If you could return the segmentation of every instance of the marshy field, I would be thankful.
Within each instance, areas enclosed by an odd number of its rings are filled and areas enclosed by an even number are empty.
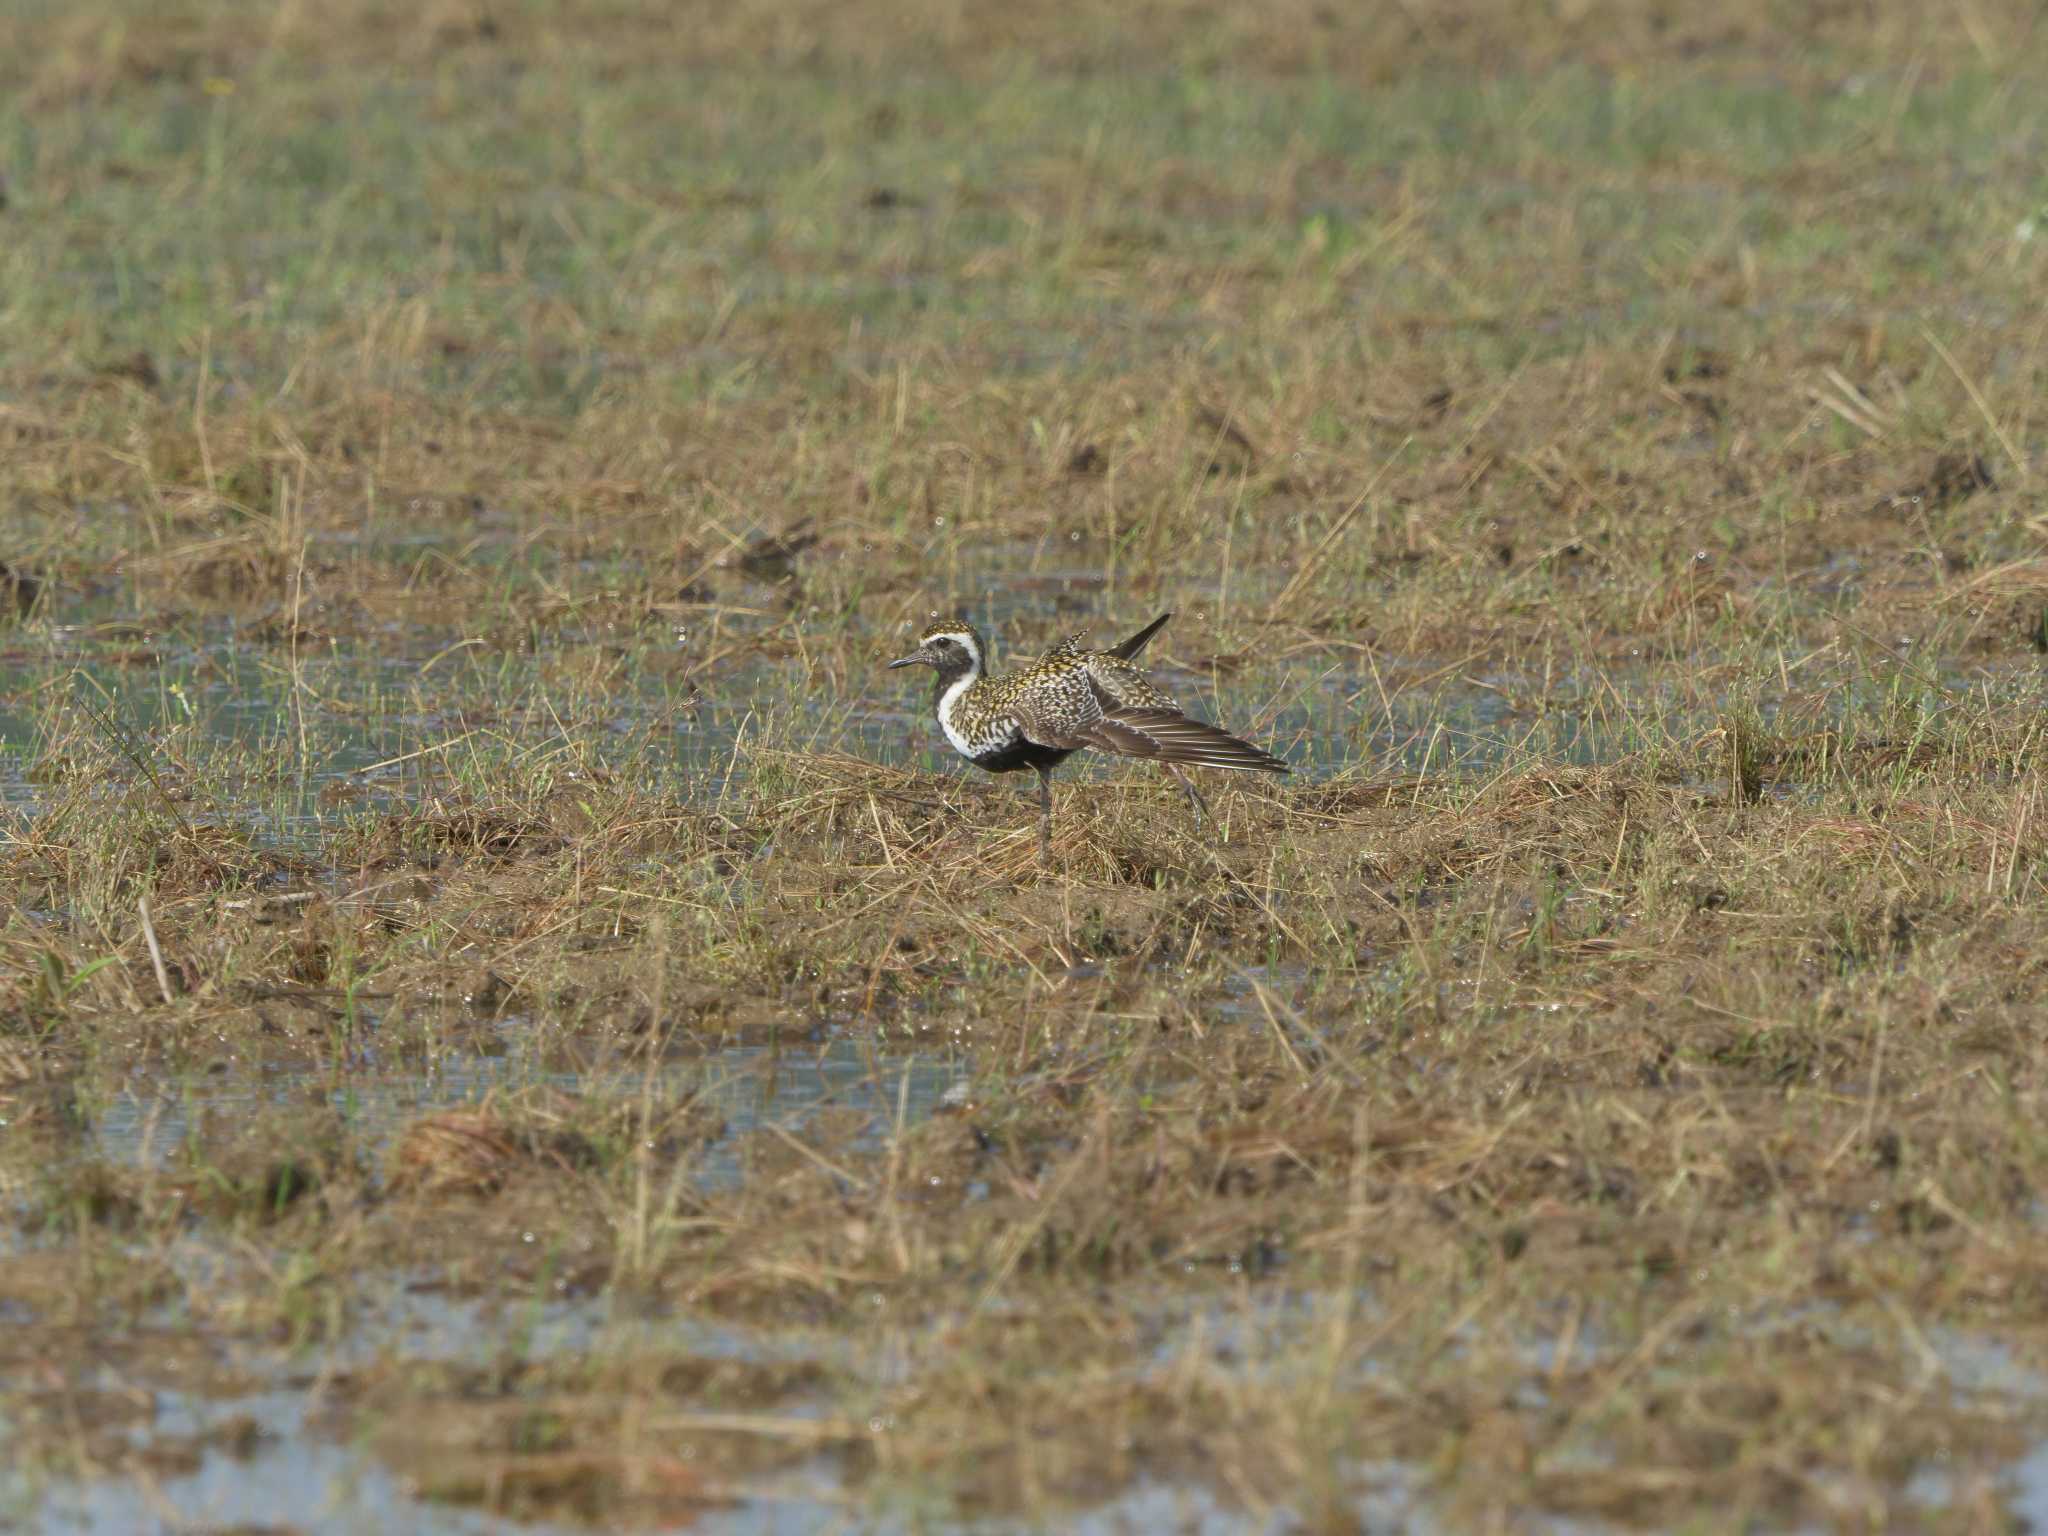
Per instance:
[[[0,16],[0,1528],[42,1532],[2015,1531],[2048,1523],[2048,657],[2048,18],[2032,3],[1178,0],[734,0],[331,0],[16,0]],[[1155,768],[1080,756],[1059,774],[1051,864],[1039,866],[1034,784],[966,769],[931,720],[929,674],[884,671],[934,614],[975,620],[1010,665],[1081,629],[1102,645],[1171,610],[1146,659],[1182,702],[1288,758],[1291,776],[1205,774],[1207,825]]]

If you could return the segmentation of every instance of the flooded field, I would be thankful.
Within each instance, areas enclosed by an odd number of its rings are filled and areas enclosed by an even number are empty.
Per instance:
[[[2048,645],[2045,31],[2021,4],[1815,10],[1469,3],[1364,16],[1312,4],[736,6],[683,19],[656,4],[291,8],[121,2],[102,17],[34,3],[0,14],[0,1460],[0,1529],[61,1532],[1992,1531],[2048,1522],[2047,818],[2040,769]],[[1080,632],[1105,645],[1171,611],[1144,661],[1183,706],[1285,759],[1288,775],[1201,773],[1207,820],[1153,767],[1083,751],[1061,767],[1043,862],[1035,783],[967,768],[936,726],[929,674],[886,670],[935,616],[973,621],[1008,670]]]

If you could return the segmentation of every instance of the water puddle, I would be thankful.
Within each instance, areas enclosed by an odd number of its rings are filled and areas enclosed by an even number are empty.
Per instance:
[[[404,1531],[433,1536],[568,1536],[591,1526],[502,1515],[419,1496],[408,1480],[364,1446],[336,1433],[323,1371],[302,1363],[277,1385],[215,1398],[169,1389],[146,1391],[110,1376],[100,1389],[123,1392],[129,1404],[116,1451],[101,1447],[102,1470],[90,1476],[0,1474],[0,1511],[15,1512],[52,1536],[123,1536],[147,1530],[280,1530],[335,1536]],[[940,1529],[1008,1536],[1045,1528],[1038,1523],[998,1518],[941,1522],[868,1510],[829,1457],[800,1462],[687,1511],[679,1522],[694,1531],[744,1536],[855,1530],[887,1536]],[[1284,1506],[1257,1513],[1228,1504],[1206,1488],[1147,1477],[1094,1508],[1066,1512],[1061,1527],[1083,1536],[1134,1536],[1159,1531],[1237,1536],[1300,1529],[1301,1512]],[[1355,1468],[1353,1508],[1366,1527],[1434,1531],[1427,1474],[1394,1462]],[[674,1529],[678,1523],[661,1521],[632,1528]]]
[[[111,1365],[89,1369],[73,1388],[79,1402],[119,1402],[113,1426],[91,1426],[92,1472],[81,1477],[47,1461],[37,1473],[0,1471],[0,1510],[41,1530],[91,1536],[159,1529],[273,1529],[285,1511],[292,1530],[320,1533],[388,1532],[551,1535],[590,1527],[482,1513],[464,1504],[424,1498],[379,1452],[350,1386],[399,1365],[632,1359],[836,1362],[857,1377],[898,1380],[916,1352],[831,1330],[758,1331],[616,1299],[534,1304],[449,1297],[394,1276],[390,1293],[366,1302],[347,1339],[298,1352],[259,1344],[222,1346],[219,1377],[242,1384],[221,1392],[144,1384]],[[1042,1528],[1019,1520],[938,1521],[875,1509],[830,1455],[798,1455],[753,1479],[718,1485],[716,1498],[677,1517],[694,1530],[761,1536],[779,1532],[970,1530],[986,1536]],[[1293,1290],[1203,1303],[1162,1295],[1140,1373],[1183,1370],[1188,1350],[1235,1368],[1317,1371],[1316,1345],[1341,1302],[1325,1292]],[[1093,1536],[1166,1530],[1229,1533],[1296,1530],[1310,1512],[1292,1507],[1245,1509],[1198,1485],[1144,1475],[1098,1506],[1063,1514],[1060,1527]],[[1366,1529],[1438,1530],[1441,1487],[1424,1469],[1391,1460],[1344,1468],[1344,1504]],[[1993,1338],[1943,1329],[1927,1336],[1954,1388],[1982,1401],[2039,1402],[2041,1380]],[[2004,1480],[2012,1511],[2027,1516],[2048,1507],[2048,1453],[2036,1450],[2009,1469]],[[1930,1513],[1950,1508],[1961,1491],[1942,1464],[1918,1468],[1899,1494],[1907,1504]],[[834,1404],[802,1390],[774,1405],[780,1420],[832,1419]],[[1573,1534],[1602,1528],[1596,1523],[1523,1509],[1517,1526]]]
[[[485,1365],[547,1357],[784,1360],[839,1358],[871,1375],[888,1369],[842,1333],[777,1335],[709,1325],[677,1312],[635,1317],[602,1301],[546,1308],[538,1323],[517,1327],[503,1307],[402,1290],[366,1310],[347,1342],[295,1353],[256,1346],[227,1346],[211,1370],[244,1385],[218,1394],[142,1383],[112,1366],[89,1369],[71,1388],[75,1403],[119,1403],[113,1423],[89,1426],[93,1472],[80,1476],[46,1464],[37,1475],[0,1470],[0,1514],[13,1512],[43,1531],[89,1536],[157,1529],[270,1530],[288,1513],[290,1530],[317,1533],[420,1531],[432,1536],[519,1532],[547,1536],[591,1527],[481,1513],[464,1505],[426,1499],[372,1445],[377,1433],[346,1407],[356,1371],[373,1378],[379,1364],[470,1361]],[[829,1530],[907,1533],[935,1528],[930,1520],[869,1511],[832,1458],[813,1455],[751,1481],[722,1487],[716,1500],[689,1509],[685,1523],[695,1530],[750,1536]],[[1294,1529],[1299,1516],[1285,1508],[1260,1516],[1229,1506],[1208,1490],[1142,1477],[1117,1497],[1065,1517],[1063,1528],[1099,1536],[1160,1530],[1234,1532]],[[1421,1518],[1425,1478],[1392,1463],[1360,1472],[1360,1514]],[[992,1517],[936,1527],[999,1534],[1043,1527]],[[829,1404],[801,1396],[776,1405],[777,1415],[829,1417]]]
[[[414,1498],[398,1478],[373,1458],[316,1432],[307,1422],[313,1401],[304,1391],[278,1390],[212,1400],[166,1391],[153,1392],[128,1470],[86,1480],[60,1479],[43,1488],[7,1487],[16,1479],[0,1473],[0,1510],[12,1506],[33,1514],[34,1528],[51,1536],[127,1536],[146,1531],[300,1531],[328,1536],[378,1536],[401,1531],[427,1536],[484,1536],[516,1530],[531,1536],[566,1536],[580,1528],[546,1521],[519,1522]],[[158,1448],[175,1441],[185,1442],[169,1455]]]
[[[146,1434],[136,1435],[136,1460],[126,1472],[85,1481],[60,1480],[39,1490],[0,1491],[0,1502],[33,1512],[34,1528],[51,1536],[126,1536],[156,1530],[293,1531],[312,1536],[383,1536],[400,1531],[440,1536],[585,1536],[592,1527],[542,1519],[517,1519],[418,1498],[402,1479],[367,1453],[328,1437],[312,1422],[319,1404],[307,1391],[279,1390],[209,1401],[171,1392],[155,1393]],[[739,1503],[692,1509],[681,1524],[708,1536],[798,1536],[835,1531],[897,1536],[938,1529],[975,1532],[979,1536],[1019,1536],[1044,1526],[996,1519],[950,1522],[869,1513],[849,1500],[833,1465],[823,1461],[783,1472]],[[1145,1536],[1166,1530],[1188,1536],[1242,1536],[1299,1529],[1298,1514],[1284,1508],[1260,1516],[1226,1505],[1208,1490],[1145,1479],[1104,1505],[1066,1515],[1062,1527],[1081,1536]],[[1371,1530],[1397,1519],[1404,1530],[1439,1530],[1422,1507],[1422,1475],[1391,1465],[1372,1468],[1357,1510]],[[183,1462],[174,1470],[152,1470],[149,1460]],[[150,1448],[182,1441],[178,1454]],[[679,1529],[667,1521],[644,1529]]]
[[[119,1424],[92,1425],[86,1475],[71,1474],[61,1454],[32,1473],[0,1471],[0,1528],[14,1515],[39,1530],[96,1535],[160,1529],[290,1529],[303,1532],[552,1533],[589,1528],[484,1514],[457,1503],[423,1499],[370,1445],[352,1442],[349,1415],[332,1412],[337,1383],[399,1363],[478,1364],[661,1357],[759,1362],[843,1359],[852,1346],[844,1333],[759,1333],[605,1293],[592,1297],[449,1295],[429,1275],[399,1273],[357,1281],[348,1328],[306,1350],[220,1340],[203,1375],[254,1384],[216,1394],[138,1379],[139,1372],[89,1364],[69,1391],[85,1407],[119,1398]],[[428,1072],[285,1070],[202,1074],[181,1085],[139,1084],[95,1115],[89,1149],[116,1163],[162,1165],[208,1116],[242,1121],[273,1107],[328,1104],[370,1146],[385,1150],[418,1114],[480,1103],[491,1094],[539,1086],[567,1093],[700,1095],[724,1121],[725,1131],[700,1157],[700,1179],[737,1181],[742,1138],[770,1125],[794,1132],[824,1110],[866,1117],[853,1142],[872,1144],[931,1113],[969,1068],[958,1052],[892,1053],[842,1037],[810,1050],[739,1046],[641,1069],[551,1070],[523,1050],[449,1052]],[[753,1533],[852,1527],[835,1465],[825,1462],[689,1512],[693,1529]],[[232,1293],[230,1269],[256,1260],[190,1234],[167,1256],[192,1294]],[[188,1340],[193,1327],[176,1305],[147,1324]],[[776,1406],[784,1416],[825,1411],[802,1397]],[[0,1314],[0,1325],[37,1328],[38,1318]],[[9,1393],[0,1391],[0,1436],[8,1436]]]
[[[879,1143],[901,1116],[907,1125],[925,1118],[970,1071],[966,1057],[947,1049],[888,1054],[852,1037],[837,1037],[818,1047],[733,1046],[643,1067],[624,1063],[594,1071],[559,1070],[533,1060],[514,1043],[499,1054],[457,1050],[436,1056],[429,1070],[318,1070],[298,1064],[200,1074],[178,1082],[140,1080],[105,1105],[93,1118],[93,1144],[101,1158],[117,1165],[163,1167],[208,1119],[232,1124],[271,1109],[325,1105],[334,1110],[362,1143],[381,1159],[408,1123],[426,1113],[478,1106],[493,1094],[540,1086],[571,1095],[622,1098],[648,1093],[664,1103],[695,1099],[721,1116],[726,1130],[697,1160],[698,1179],[715,1186],[739,1180],[739,1143],[769,1125],[795,1134],[812,1115],[829,1108],[866,1116],[867,1128],[851,1139],[855,1148]],[[508,1019],[500,1032],[516,1040],[524,1022]]]

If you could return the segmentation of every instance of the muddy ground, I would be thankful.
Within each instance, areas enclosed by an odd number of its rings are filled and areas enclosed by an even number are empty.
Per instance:
[[[747,5],[685,18],[660,5],[123,5],[107,17],[34,4],[0,17],[0,1416],[0,1518],[23,1530],[1151,1529],[2008,1530],[2048,1518],[2042,660],[2048,649],[2048,201],[2043,22],[2026,6],[1388,6]],[[1206,778],[1207,825],[1154,769],[1076,759],[1059,777],[1052,864],[1039,866],[1031,786],[964,771],[892,658],[935,613],[972,617],[1011,663],[1083,628],[1104,642],[1172,609],[1147,659],[1188,706],[1286,756],[1287,780]]]

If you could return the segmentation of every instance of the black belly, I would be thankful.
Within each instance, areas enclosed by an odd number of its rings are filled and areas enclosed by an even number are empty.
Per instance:
[[[1002,773],[1029,768],[1049,770],[1060,763],[1075,750],[1049,747],[1020,737],[1011,744],[994,752],[970,758],[977,767],[992,773]]]

